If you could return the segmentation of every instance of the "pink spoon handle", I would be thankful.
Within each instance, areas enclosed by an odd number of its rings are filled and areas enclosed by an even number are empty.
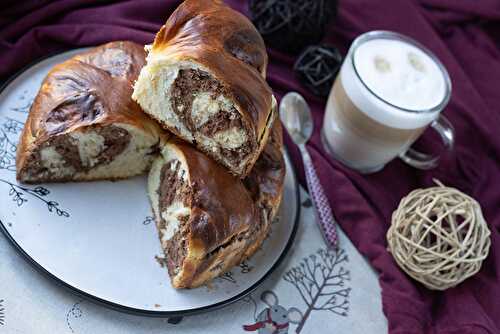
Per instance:
[[[330,205],[317,175],[315,168],[308,152],[304,145],[300,145],[300,150],[302,154],[307,184],[312,203],[316,210],[319,223],[323,233],[323,235],[329,245],[334,248],[337,248],[338,240],[336,225]]]

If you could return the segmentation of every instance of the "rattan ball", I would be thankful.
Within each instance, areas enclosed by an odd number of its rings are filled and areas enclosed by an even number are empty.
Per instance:
[[[413,278],[431,290],[444,290],[455,286],[479,271],[483,260],[487,257],[491,243],[489,230],[478,202],[455,188],[446,187],[440,182],[435,180],[438,186],[425,189],[417,189],[402,199],[399,206],[392,216],[391,226],[388,231],[387,236],[389,249],[400,268]]]

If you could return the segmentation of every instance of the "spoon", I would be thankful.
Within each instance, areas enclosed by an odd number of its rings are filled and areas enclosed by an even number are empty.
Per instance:
[[[280,119],[294,142],[298,147],[301,153],[304,166],[308,190],[314,207],[316,211],[317,217],[322,230],[323,236],[328,245],[337,249],[338,239],[335,223],[330,205],[317,175],[314,165],[305,145],[312,135],[314,126],[310,109],[307,103],[301,95],[295,92],[290,92],[282,98],[279,109]]]

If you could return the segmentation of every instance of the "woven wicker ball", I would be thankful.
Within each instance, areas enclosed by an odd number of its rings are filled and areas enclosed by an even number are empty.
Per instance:
[[[475,200],[456,189],[443,186],[439,181],[435,181],[439,186],[414,191],[402,199],[399,206],[392,216],[391,226],[387,234],[389,249],[399,266],[410,276],[431,290],[444,290],[457,285],[479,271],[483,260],[487,257],[490,246],[490,232],[482,214],[479,203]]]

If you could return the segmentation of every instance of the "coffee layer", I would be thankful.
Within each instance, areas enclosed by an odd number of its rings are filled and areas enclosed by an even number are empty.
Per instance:
[[[407,145],[413,143],[421,134],[426,128],[425,126],[414,129],[401,129],[385,125],[370,117],[364,112],[357,108],[346,93],[342,80],[339,76],[333,88],[333,99],[330,107],[334,109],[334,112],[339,123],[342,127],[346,127],[358,136],[367,140],[377,142],[381,144],[398,145]]]

